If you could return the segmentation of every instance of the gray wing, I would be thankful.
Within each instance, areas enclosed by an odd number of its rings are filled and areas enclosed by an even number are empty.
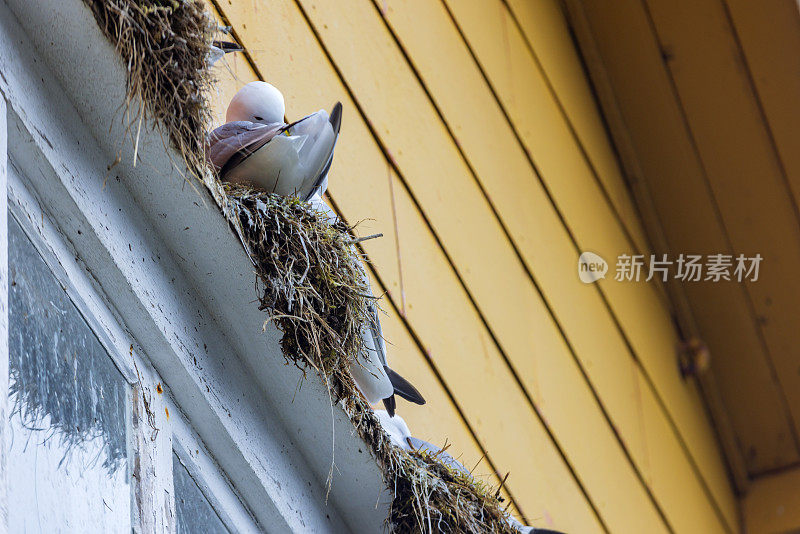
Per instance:
[[[375,300],[373,297],[368,304],[369,322],[370,320],[369,332],[370,337],[378,354],[381,364],[387,366],[386,349],[378,313],[378,308]],[[316,210],[324,212],[331,222],[338,220],[338,215],[325,203],[320,200],[314,203]],[[364,267],[363,262],[359,262],[359,269],[362,281],[369,290],[369,295],[374,297],[374,293]],[[358,251],[354,244],[350,246],[354,255],[358,256]]]
[[[222,125],[211,132],[208,137],[207,158],[217,171],[221,173],[226,166],[240,162],[281,132],[284,125],[280,123],[267,125],[245,121],[234,121]]]
[[[327,175],[331,166],[333,157],[333,153],[340,130],[342,114],[342,105],[338,101],[334,106],[330,114],[328,123],[330,123],[334,133],[334,138],[327,161],[317,178],[307,197],[303,200],[307,201],[316,194],[321,196],[326,188],[327,184]],[[306,119],[304,118],[294,124],[296,124]]]
[[[378,307],[373,299],[368,305],[368,309],[370,316],[370,330],[374,343],[375,349],[377,350],[380,361],[384,367],[388,367],[386,355],[386,351],[385,342],[383,337],[381,325],[378,314]],[[370,293],[372,293],[368,278],[367,277],[362,268],[362,276],[368,287],[370,287]]]
[[[406,400],[419,405],[425,405],[425,399],[417,389],[411,383],[389,367],[387,360],[385,341],[383,335],[376,302],[373,300],[369,303],[370,321],[369,330],[373,341],[373,345],[375,349],[394,390],[394,394],[398,395]],[[388,413],[393,417],[396,407],[396,402],[393,394],[391,397],[384,399],[384,405]],[[370,289],[370,294],[374,295],[371,289],[367,275],[362,264],[361,269],[364,282]]]
[[[364,334],[369,337],[381,363],[394,388],[394,393],[411,402],[421,405],[425,404],[425,400],[415,387],[388,366],[385,343],[382,331],[377,302],[372,298],[368,305],[369,319],[368,331]],[[317,201],[312,201],[317,209],[325,213],[332,222],[338,218],[334,211],[317,196]],[[392,417],[395,413],[396,403],[393,395],[383,400],[386,410]],[[360,263],[360,271],[363,281],[369,289],[369,295],[374,296],[364,265]],[[354,255],[358,252],[352,244]]]

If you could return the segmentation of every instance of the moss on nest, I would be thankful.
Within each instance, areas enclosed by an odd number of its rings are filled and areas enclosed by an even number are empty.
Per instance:
[[[204,98],[213,81],[206,59],[217,26],[197,0],[83,0],[91,8],[101,29],[115,46],[127,69],[127,103],[140,101],[139,113],[145,112],[166,131],[172,145],[183,158],[190,171],[202,179],[238,235],[257,271],[259,304],[281,331],[283,355],[305,372],[311,368],[324,379],[332,395],[349,416],[358,434],[370,447],[383,472],[385,482],[394,493],[387,524],[392,532],[450,532],[457,533],[515,532],[496,490],[468,475],[450,469],[436,456],[420,451],[406,451],[392,445],[371,408],[358,391],[347,366],[362,350],[361,328],[368,321],[367,306],[372,297],[361,276],[361,261],[351,243],[351,229],[340,222],[330,223],[324,215],[311,211],[309,204],[239,186],[222,185],[214,179],[205,163],[205,135],[212,115]],[[130,118],[129,130],[140,130],[142,115]]]
[[[338,401],[345,400],[354,395],[355,384],[346,367],[362,349],[361,327],[368,319],[368,288],[363,281],[360,261],[351,245],[349,230],[342,222],[329,223],[324,215],[315,213],[308,204],[297,199],[259,192],[245,186],[225,183],[224,188],[227,214],[241,238],[258,274],[258,289],[260,308],[268,313],[268,321],[274,321],[283,334],[281,344],[284,356],[305,371],[309,366],[322,371]]]

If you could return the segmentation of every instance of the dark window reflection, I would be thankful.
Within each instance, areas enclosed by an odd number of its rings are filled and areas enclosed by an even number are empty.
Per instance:
[[[173,474],[177,522],[177,534],[228,534],[227,530],[197,485],[181,462],[177,455],[173,454]]]
[[[9,516],[11,532],[131,532],[131,496],[127,464],[127,412],[129,387],[103,347],[15,220],[9,214],[9,305],[10,317],[9,350],[10,385]]]

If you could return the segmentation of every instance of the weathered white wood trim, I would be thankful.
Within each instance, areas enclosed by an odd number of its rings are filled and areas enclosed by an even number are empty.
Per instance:
[[[143,380],[134,385],[132,393],[132,418],[133,462],[132,470],[134,489],[133,505],[134,515],[134,532],[145,534],[172,533],[176,531],[175,504],[172,471],[172,435],[163,395],[157,391],[157,385]]]
[[[138,380],[132,390],[132,424],[133,458],[132,462],[133,490],[134,532],[145,534],[173,533],[176,531],[174,490],[172,474],[172,433],[166,404],[157,377],[149,378],[139,372]]]
[[[324,481],[331,463],[330,409],[324,384],[312,376],[291,402],[300,373],[283,363],[273,327],[261,334],[263,316],[254,305],[252,266],[206,191],[195,191],[183,181],[172,164],[179,156],[164,150],[162,138],[145,123],[139,142],[139,165],[131,166],[132,142],[123,142],[123,127],[117,122],[109,132],[109,124],[124,96],[124,76],[117,57],[80,0],[66,0],[43,7],[23,0],[8,0],[19,21],[0,0],[0,88],[8,97],[14,121],[8,137],[19,150],[10,153],[31,183],[26,184],[80,260],[80,270],[99,287],[120,322],[146,353],[204,444],[265,530],[317,532],[352,530],[379,532],[387,511],[380,471],[339,407],[333,410],[337,467],[330,501],[325,501]],[[119,150],[122,162],[108,171]]]
[[[8,166],[7,157],[7,134],[6,103],[4,98],[0,94],[0,532],[4,533],[8,531],[7,465],[7,428],[8,417],[9,349],[8,266],[8,227],[7,170]]]
[[[170,408],[173,434],[173,449],[182,463],[225,525],[232,531],[241,534],[256,534],[260,532],[252,518],[252,514],[246,507],[235,490],[230,480],[226,478],[216,463],[177,406],[167,396],[167,403]]]
[[[172,487],[172,436],[175,413],[181,422],[179,436],[195,450],[200,450],[200,441],[192,435],[187,422],[181,419],[180,408],[169,399],[168,392],[157,373],[142,355],[143,351],[130,333],[121,326],[118,314],[114,313],[102,293],[102,288],[89,267],[79,259],[80,254],[66,239],[65,230],[54,223],[45,203],[30,190],[26,177],[15,167],[13,158],[9,170],[9,209],[14,215],[57,279],[107,350],[124,376],[133,386],[133,441],[134,509],[138,511],[134,518],[135,532],[174,532],[174,493]],[[228,496],[209,498],[212,503],[234,504],[236,509],[217,508],[221,517],[234,518],[227,524],[233,532],[253,532],[259,530],[237,497],[231,498],[232,489],[227,487]],[[225,478],[220,474],[213,475],[209,468],[214,462],[202,459],[205,466],[198,480]],[[23,143],[21,150],[39,150],[30,143]],[[208,490],[216,487],[200,482],[201,489]],[[19,120],[11,111],[13,123],[21,128]],[[46,167],[29,170],[47,172]],[[169,420],[165,417],[168,410],[171,416]],[[157,392],[160,384],[163,393]],[[38,163],[46,163],[38,157]]]

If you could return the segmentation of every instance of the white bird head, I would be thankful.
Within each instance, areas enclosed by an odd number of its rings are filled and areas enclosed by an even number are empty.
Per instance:
[[[228,106],[226,116],[226,122],[243,121],[266,124],[280,123],[284,122],[285,108],[284,98],[279,90],[267,82],[259,81],[254,81],[247,84],[236,93]]]
[[[392,417],[384,410],[375,410],[375,414],[378,418],[383,428],[389,436],[392,442],[396,445],[404,449],[409,449],[409,445],[406,438],[412,437],[410,431],[405,421],[398,415]]]

